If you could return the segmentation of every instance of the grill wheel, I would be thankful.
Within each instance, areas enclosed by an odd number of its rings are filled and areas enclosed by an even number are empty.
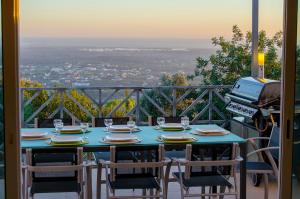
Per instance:
[[[262,174],[248,174],[248,175],[250,178],[250,182],[253,186],[258,187],[260,185],[262,178]]]

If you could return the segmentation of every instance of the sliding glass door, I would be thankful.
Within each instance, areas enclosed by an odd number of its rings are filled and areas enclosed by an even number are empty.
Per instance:
[[[3,118],[3,76],[2,72],[3,67],[2,56],[2,15],[1,8],[0,9],[0,52],[0,199],[4,198],[5,196],[5,162],[4,155],[5,151],[4,142],[5,144],[4,137]],[[0,5],[1,6],[1,2]]]
[[[300,7],[300,1],[298,1],[298,12],[297,17],[298,15],[297,24],[297,40],[296,55],[295,84],[294,116],[293,129],[293,148],[292,171],[291,175],[292,183],[292,198],[294,199],[299,198],[300,192],[300,13],[299,15]]]
[[[285,18],[284,35],[285,33],[284,42],[284,63],[282,79],[282,85],[281,122],[281,151],[279,189],[279,198],[284,199],[298,199],[300,194],[300,0],[285,0]]]

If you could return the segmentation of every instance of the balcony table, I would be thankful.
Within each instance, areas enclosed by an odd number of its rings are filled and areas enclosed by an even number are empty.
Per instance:
[[[240,165],[240,199],[246,199],[246,168],[245,166],[247,149],[246,144],[246,140],[230,132],[229,134],[221,136],[200,136],[194,135],[198,140],[192,143],[193,144],[206,145],[211,146],[219,144],[229,144],[238,143],[240,147],[240,154],[243,159]],[[164,132],[157,130],[150,126],[140,126],[141,132],[133,133],[143,141],[135,144],[127,145],[120,145],[118,146],[131,148],[132,147],[149,147],[158,145],[164,143],[157,141],[157,137],[163,133],[173,133],[169,131]],[[107,144],[100,142],[100,139],[106,135],[107,133],[103,127],[98,128],[89,128],[90,132],[85,134],[88,138],[89,144],[82,145],[84,152],[105,151],[109,151],[109,144]],[[58,148],[47,144],[47,140],[21,140],[21,146],[22,150],[26,150],[27,148],[38,149],[45,149]],[[219,126],[212,124],[206,125],[191,125],[191,130],[186,131],[189,132],[198,128],[216,128]],[[52,134],[54,129],[48,128],[39,128],[39,131],[46,131]],[[33,128],[23,128],[20,132],[28,132],[33,131]],[[164,145],[185,145],[185,143],[166,144]],[[76,135],[78,136],[82,136],[82,134],[72,134],[72,136]],[[60,147],[62,150],[67,147]],[[67,137],[68,135],[63,134]]]

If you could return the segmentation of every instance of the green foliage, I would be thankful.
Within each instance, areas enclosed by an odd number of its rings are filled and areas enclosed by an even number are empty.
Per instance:
[[[36,116],[42,119],[45,118],[49,118],[52,113],[60,106],[60,100],[62,97],[63,104],[66,109],[70,112],[77,118],[82,121],[90,121],[91,117],[82,110],[80,108],[67,94],[63,93],[62,96],[57,92],[48,105]],[[99,114],[98,108],[94,105],[92,101],[85,95],[77,90],[74,89],[69,91],[65,91],[73,98],[83,107],[88,111],[95,117]],[[50,98],[50,92],[46,91],[47,90],[42,90],[38,96],[32,101],[32,103],[24,107],[24,116],[25,120],[27,119]],[[135,105],[135,101],[130,98],[124,103],[122,105],[112,116],[115,117],[124,117],[129,111],[133,109]],[[102,107],[102,115],[106,116],[118,105],[122,102],[122,99],[112,99]],[[35,81],[25,80],[21,80],[21,87],[26,88],[41,88],[44,86],[40,83]],[[24,100],[26,101],[32,97],[37,91],[26,90],[24,93]],[[125,91],[125,98],[128,94],[128,91]],[[69,117],[69,115],[65,114],[64,117]]]
[[[133,109],[135,105],[135,101],[132,99],[128,99],[127,101],[123,103],[121,107],[111,116],[114,117],[125,117],[128,112]],[[106,116],[117,106],[121,103],[123,99],[115,99],[111,100],[102,107],[102,114]]]
[[[197,58],[197,64],[194,73],[188,76],[191,81],[197,76],[203,76],[204,84],[223,85],[229,85],[234,83],[239,78],[245,76],[251,76],[251,34],[249,31],[244,35],[241,31],[238,26],[234,25],[232,30],[233,34],[231,40],[227,41],[224,37],[216,37],[212,38],[212,44],[218,48],[215,54],[211,55],[209,59],[207,59],[200,57]],[[282,45],[282,32],[278,32],[272,38],[268,38],[265,31],[259,31],[259,51],[265,53],[265,74],[266,78],[275,79],[280,79],[281,63],[277,51]]]
[[[57,92],[50,102],[38,115],[39,118],[49,118],[52,113],[59,107],[60,103],[60,98],[63,97],[63,104],[66,109],[70,112],[74,114],[74,116],[83,121],[87,121],[91,118],[83,111],[65,94],[61,96]],[[47,90],[42,90],[38,96],[33,100],[31,104],[24,107],[24,116],[25,120],[27,119],[50,98],[50,94]],[[83,94],[82,94],[76,90],[72,90],[68,93],[71,96],[93,115],[96,116],[98,113],[97,109],[94,105],[92,101]],[[35,81],[25,80],[21,80],[21,87],[26,88],[41,88],[44,86],[40,83]],[[34,91],[26,90],[24,93],[24,101],[26,101],[32,97],[38,91]],[[70,117],[67,114],[66,117]]]
[[[185,74],[180,72],[181,73],[169,74],[163,74],[160,79],[160,86],[186,86],[190,85]],[[152,99],[161,107],[163,107],[165,112],[169,115],[172,115],[172,104],[165,99],[159,92],[158,90],[150,90],[145,93]],[[151,116],[155,117],[162,116],[162,113],[144,96],[142,96],[141,101],[141,105]],[[176,105],[177,115],[178,115],[193,102],[189,95],[183,100]],[[173,91],[171,88],[162,88],[160,91],[162,92],[171,99],[172,99]],[[183,95],[186,90],[184,89],[177,89],[176,95],[176,99],[177,98],[182,95]]]

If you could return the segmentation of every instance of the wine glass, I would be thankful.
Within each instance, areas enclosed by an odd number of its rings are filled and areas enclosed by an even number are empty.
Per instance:
[[[113,123],[113,120],[111,119],[104,119],[104,123],[108,132],[109,132],[109,130],[111,127]]]
[[[189,124],[189,118],[186,116],[185,116],[181,118],[181,124],[184,129],[185,132],[187,128],[188,128]]]
[[[132,134],[132,132],[136,125],[135,121],[134,121],[131,120],[127,122],[127,125],[130,130],[130,134]]]
[[[63,122],[61,121],[56,123],[56,128],[55,126],[57,134],[60,133],[64,126]]]
[[[163,117],[158,117],[157,119],[157,123],[161,129],[161,126],[165,124],[165,118]]]
[[[88,136],[87,138],[85,133],[87,132],[87,131],[89,127],[89,123],[80,123],[80,127],[83,134],[83,139],[86,140],[88,139]]]
[[[55,132],[58,133],[57,123],[58,125],[58,123],[62,123],[62,120],[60,119],[54,119],[53,122],[53,124],[55,128]]]

